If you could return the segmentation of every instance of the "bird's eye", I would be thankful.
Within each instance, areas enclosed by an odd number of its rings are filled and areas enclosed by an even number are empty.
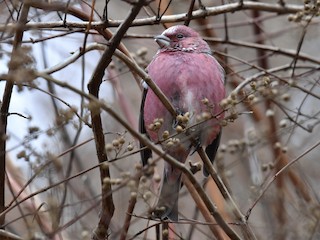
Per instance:
[[[179,33],[175,36],[179,39],[185,38],[184,37],[184,35],[180,33]]]

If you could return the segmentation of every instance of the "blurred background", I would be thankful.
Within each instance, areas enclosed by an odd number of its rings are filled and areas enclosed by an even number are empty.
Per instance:
[[[230,239],[223,231],[219,223],[208,222],[184,185],[180,191],[179,212],[180,223],[169,224],[169,234],[156,235],[160,222],[148,218],[157,195],[163,162],[159,160],[152,177],[141,176],[139,142],[119,121],[86,97],[89,81],[98,70],[103,76],[98,97],[137,131],[141,96],[141,77],[116,54],[107,68],[102,72],[97,66],[109,41],[139,1],[100,0],[92,1],[34,1],[2,0],[0,4],[0,64],[1,128],[0,219],[2,239],[182,239]],[[205,186],[206,192],[231,228],[243,239],[320,239],[319,173],[320,165],[319,133],[320,107],[319,72],[320,62],[319,53],[320,31],[319,24],[320,2],[315,0],[295,1],[230,1],[154,0],[143,6],[121,40],[118,49],[144,70],[158,49],[152,38],[171,26],[186,23],[197,31],[210,45],[215,56],[226,71],[227,107],[222,139],[214,166],[234,201],[234,205],[224,198],[211,178],[204,179],[201,171],[195,174],[196,179]],[[102,162],[96,150],[100,143],[94,140],[92,112],[101,116],[107,164]],[[104,208],[100,205],[106,198],[113,200],[114,212],[104,225],[106,233],[101,233]],[[202,162],[196,153],[189,157],[193,163]],[[107,168],[111,176],[102,178],[100,174]],[[242,215],[242,220],[235,213],[235,205]],[[219,234],[213,234],[212,226],[218,230]],[[250,233],[245,234],[245,228],[250,228]],[[16,234],[9,238],[8,233]]]

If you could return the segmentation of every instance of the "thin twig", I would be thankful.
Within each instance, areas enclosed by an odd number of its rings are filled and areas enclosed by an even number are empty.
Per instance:
[[[201,198],[197,192],[194,188],[194,187],[191,183],[188,178],[183,175],[182,178],[182,180],[188,191],[194,200],[194,201],[196,205],[196,209],[200,211],[207,223],[211,224],[209,226],[210,229],[218,239],[223,239],[223,235],[219,230],[220,228],[214,225],[209,223],[215,223],[213,216],[210,213],[203,202]]]
[[[148,229],[159,226],[161,223],[159,222],[160,223],[156,223],[152,225],[151,225],[144,229],[136,233],[135,235],[128,239],[128,240],[132,240],[136,239],[139,235],[147,231]]]
[[[255,43],[246,42],[237,40],[233,40],[229,39],[227,42],[225,39],[217,38],[203,38],[207,41],[212,41],[225,44],[229,44],[235,46],[246,47],[248,48],[259,49],[272,52],[278,54],[294,58],[305,61],[309,61],[315,64],[320,64],[320,59],[314,57],[305,53],[300,52],[297,56],[297,51],[294,49],[287,49],[274,46],[267,45]]]
[[[257,204],[266,192],[271,185],[277,178],[280,175],[290,168],[291,166],[302,158],[320,145],[320,141],[318,142],[309,148],[297,157],[291,161],[289,162],[278,171],[269,181],[261,191],[259,195],[256,199],[252,205],[248,210],[246,214],[246,219],[249,219],[250,216],[252,211]]]
[[[119,239],[122,240],[126,240],[126,239],[130,225],[133,211],[137,201],[137,196],[133,194],[132,194],[130,198],[128,207],[126,212],[126,216],[122,230],[121,235]],[[137,182],[139,181],[138,179]]]
[[[230,205],[232,210],[238,221],[242,222],[242,229],[246,237],[246,239],[256,239],[256,238],[253,232],[247,222],[244,215],[243,215],[231,196],[227,188],[224,184],[219,176],[216,171],[208,157],[203,148],[202,147],[197,149],[197,151],[200,157],[204,163],[204,167],[206,168],[210,175],[212,177],[220,191],[222,195],[225,199]]]
[[[296,55],[293,60],[292,63],[292,73],[291,77],[293,78],[295,74],[295,68],[297,64],[298,57],[299,57],[302,46],[307,32],[307,29],[310,24],[311,23],[314,16],[315,15],[312,15],[305,25],[303,27],[303,31],[299,40],[298,47],[297,45]]]
[[[187,19],[184,21],[184,25],[189,26],[190,22],[192,18],[192,13],[194,8],[195,2],[195,0],[191,0],[188,11],[187,15]]]

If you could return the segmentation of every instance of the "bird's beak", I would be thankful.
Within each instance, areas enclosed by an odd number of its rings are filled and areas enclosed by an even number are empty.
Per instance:
[[[156,35],[158,36],[154,36],[156,37],[154,38],[157,43],[160,47],[161,48],[167,47],[170,46],[170,38],[167,37],[163,35]]]

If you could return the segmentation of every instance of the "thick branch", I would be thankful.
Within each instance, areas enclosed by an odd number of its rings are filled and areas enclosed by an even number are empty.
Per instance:
[[[116,50],[128,28],[130,27],[131,23],[136,17],[145,3],[145,0],[141,0],[135,5],[134,5],[130,13],[126,19],[119,27],[115,35],[110,39],[109,46],[104,52],[98,64],[88,85],[89,93],[99,99],[99,91],[103,76],[104,76],[105,70],[110,63],[115,50]],[[101,214],[98,226],[94,232],[93,239],[105,239],[110,223],[112,217],[114,212],[114,205],[111,192],[112,192],[111,184],[104,183],[104,178],[110,178],[110,172],[108,167],[100,166],[100,175],[102,190],[102,207]],[[108,161],[107,156],[105,152],[105,142],[101,118],[99,111],[100,110],[99,106],[95,106],[91,111],[92,124],[96,147],[99,163],[103,162]],[[94,105],[92,101],[90,102]]]
[[[180,22],[188,20],[188,18],[193,19],[206,18],[204,17],[219,15],[225,13],[233,13],[237,11],[250,10],[258,10],[268,12],[272,12],[280,14],[293,14],[303,10],[305,6],[294,4],[287,4],[283,6],[276,3],[266,3],[250,1],[244,1],[242,5],[238,3],[231,3],[218,6],[211,7],[207,7],[204,9],[199,9],[192,12],[192,16],[190,16],[186,13],[171,15],[162,16],[160,20],[155,16],[146,18],[138,19],[133,20],[130,26],[138,26],[153,25],[161,23],[171,23]],[[66,28],[82,28],[86,29],[90,25],[93,29],[97,28],[116,27],[120,26],[125,21],[121,20],[114,20],[108,19],[107,24],[105,21],[85,22],[70,22],[60,21],[56,22],[36,23],[27,23],[26,29],[55,28],[61,27]],[[46,10],[50,10],[63,11],[67,11],[65,4],[63,6],[53,3],[39,6],[38,2],[40,1],[36,0],[33,7],[42,9]],[[16,24],[4,24],[0,25],[0,31],[8,30],[16,27]],[[74,11],[68,11],[72,14],[77,14],[76,8]]]

